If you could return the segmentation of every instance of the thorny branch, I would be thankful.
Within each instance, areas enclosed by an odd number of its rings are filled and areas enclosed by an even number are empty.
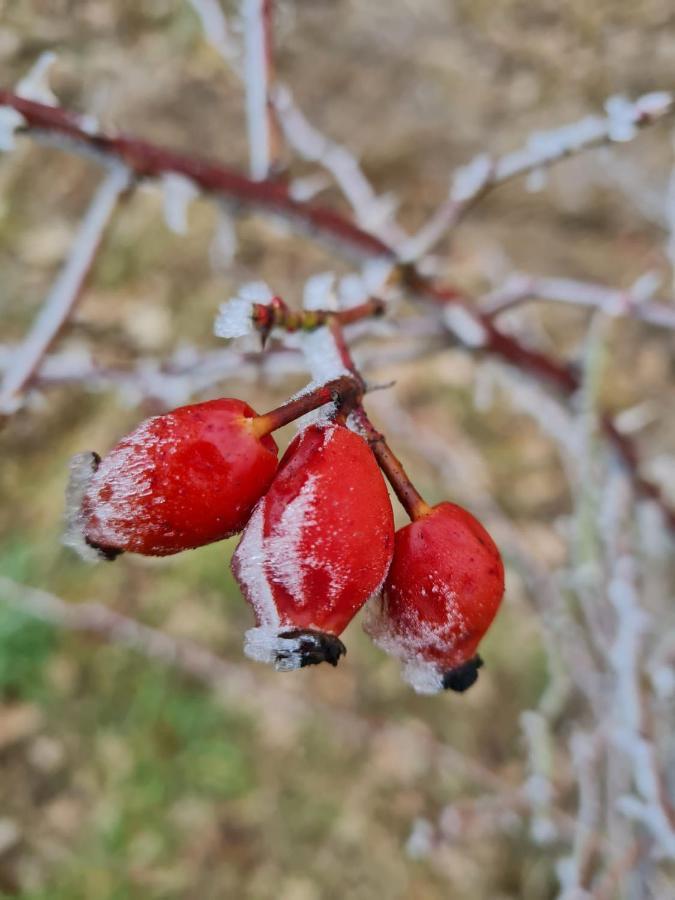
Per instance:
[[[204,191],[216,195],[239,208],[258,210],[280,216],[313,235],[333,242],[345,256],[358,259],[384,258],[397,265],[403,287],[417,299],[440,307],[444,312],[444,321],[449,333],[471,348],[500,356],[516,367],[534,375],[568,395],[576,392],[579,386],[577,375],[567,366],[538,351],[529,348],[497,328],[490,317],[475,311],[468,300],[453,288],[435,282],[419,273],[412,263],[400,263],[394,250],[381,240],[332,209],[294,199],[287,184],[268,180],[254,181],[238,172],[213,162],[181,154],[132,138],[108,135],[92,130],[88,122],[71,112],[25,99],[7,90],[0,92],[0,105],[12,108],[22,116],[27,130],[50,142],[57,138],[65,148],[123,162],[139,178],[152,178],[174,172],[190,179]],[[607,420],[605,431],[642,493],[659,503],[671,526],[675,528],[675,511],[669,507],[659,487],[640,476],[638,458],[633,443]],[[656,110],[651,100],[631,118],[633,127],[643,127],[670,110],[673,103],[667,95],[646,95],[660,97],[662,101]],[[523,169],[512,160],[503,171],[504,177],[517,175]],[[607,127],[599,128],[595,141],[607,140]]]

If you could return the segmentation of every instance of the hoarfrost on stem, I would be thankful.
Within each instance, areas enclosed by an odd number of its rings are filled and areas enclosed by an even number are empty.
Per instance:
[[[242,285],[237,296],[220,305],[214,325],[214,332],[216,336],[228,339],[242,337],[252,333],[254,329],[253,314],[253,304],[268,304],[274,296],[266,282],[252,282]]]
[[[188,228],[188,210],[191,203],[199,194],[199,189],[192,180],[178,173],[169,172],[162,175],[163,196],[165,221],[168,228],[173,232],[180,235],[186,235]]]
[[[58,99],[52,90],[49,83],[49,72],[57,58],[56,54],[50,51],[42,53],[28,73],[16,84],[15,93],[22,98],[51,106],[58,106]]]

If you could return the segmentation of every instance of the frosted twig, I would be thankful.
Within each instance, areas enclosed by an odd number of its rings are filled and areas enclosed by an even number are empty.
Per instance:
[[[411,240],[403,251],[405,260],[414,260],[423,257],[438,243],[446,232],[453,228],[473,205],[493,188],[516,177],[547,168],[559,161],[588,149],[614,142],[625,142],[634,138],[638,131],[672,112],[675,106],[673,95],[660,91],[642,95],[633,103],[622,97],[610,97],[605,104],[606,116],[588,116],[576,122],[555,129],[532,133],[523,148],[494,159],[483,153],[456,172],[448,198],[433,214],[429,220]]]
[[[492,318],[524,302],[532,300],[547,300],[598,309],[610,316],[634,318],[661,327],[675,329],[675,305],[646,298],[640,294],[639,286],[624,290],[616,289],[597,283],[565,278],[531,276],[515,272],[505,282],[502,287],[485,296],[480,303],[481,312]]]
[[[572,736],[570,743],[571,757],[578,786],[577,797],[577,812],[572,851],[571,856],[557,864],[562,890],[559,900],[572,900],[590,887],[592,871],[593,857],[598,848],[597,836],[601,826],[600,819],[601,804],[600,800],[599,753],[602,743],[598,736],[577,731]]]
[[[240,703],[244,697],[248,706],[258,708],[286,709],[290,715],[314,715],[318,712],[326,713],[334,727],[348,740],[361,744],[370,740],[380,740],[386,727],[380,720],[360,716],[333,702],[327,705],[310,693],[300,694],[278,686],[276,679],[270,679],[261,685],[259,673],[248,672],[247,666],[227,661],[206,647],[182,637],[177,637],[124,615],[96,602],[70,603],[49,592],[21,584],[0,574],[0,603],[65,631],[94,635],[111,644],[123,646],[199,681],[222,696]],[[429,756],[431,769],[441,772],[461,772],[474,783],[494,793],[503,793],[510,798],[514,792],[514,786],[490,767],[446,744],[436,741],[426,727],[413,727],[404,730],[412,746],[411,752],[420,757]],[[561,821],[571,824],[571,818],[562,811],[558,811]],[[410,726],[422,726],[421,722],[411,719]]]
[[[244,72],[250,168],[251,177],[255,180],[264,180],[270,173],[278,159],[279,147],[279,132],[275,111],[270,99],[270,95],[274,74],[272,17],[273,19],[273,0],[242,0],[242,15],[244,26]]]
[[[665,217],[668,233],[666,243],[666,251],[670,264],[672,276],[671,277],[671,282],[675,287],[675,165],[672,169],[665,194]]]
[[[37,370],[45,354],[74,310],[120,197],[129,185],[130,173],[126,167],[116,163],[99,187],[81,224],[67,260],[58,276],[30,330],[25,339],[15,352],[12,362],[5,372],[0,389],[0,414],[11,414],[19,407],[21,394]]]
[[[233,65],[239,56],[239,50],[230,33],[226,18],[217,0],[188,0],[199,18],[207,41],[214,47],[219,54],[228,64]]]
[[[297,105],[289,88],[278,84],[271,94],[271,99],[278,116],[280,126],[289,145],[306,160],[318,163],[330,173],[354,211],[357,220],[363,227],[382,238],[386,242],[395,248],[409,237],[393,220],[395,202],[390,195],[377,195],[354,155],[344,146],[322,133],[310,123]]]
[[[548,723],[544,716],[534,711],[529,710],[523,712],[520,717],[520,724],[527,743],[529,776],[525,784],[525,792],[532,810],[531,834],[534,841],[539,844],[547,844],[556,838],[556,830],[550,812],[554,794],[552,781],[553,767],[553,748]]]
[[[90,602],[71,604],[48,592],[19,584],[4,576],[0,576],[0,589],[3,603],[10,606],[20,613],[27,614],[65,630],[99,635],[109,642],[122,645],[138,651],[149,658],[162,662],[212,686],[230,677],[237,669],[201,646],[184,639],[176,639],[165,633],[122,615],[99,603]]]

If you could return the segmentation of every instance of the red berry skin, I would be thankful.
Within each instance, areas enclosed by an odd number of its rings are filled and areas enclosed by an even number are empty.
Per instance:
[[[504,591],[504,568],[498,549],[484,527],[467,510],[445,501],[432,508],[431,512],[397,531],[393,561],[386,581],[381,604],[372,611],[366,629],[380,646],[402,659],[406,665],[404,675],[421,693],[432,693],[447,685],[463,691],[470,683],[456,688],[451,682],[451,671],[469,665],[475,656],[478,645],[498,611]],[[475,664],[471,675],[475,681]]]
[[[277,468],[277,445],[270,436],[256,437],[252,425],[256,412],[243,401],[236,399],[220,399],[178,408],[167,414],[148,419],[118,443],[101,461],[91,478],[83,498],[81,516],[86,542],[110,556],[123,550],[151,556],[163,556],[217,541],[240,531],[244,526],[255,504],[270,484]]]
[[[366,600],[382,586],[392,558],[394,539],[393,513],[387,489],[375,460],[365,440],[341,424],[311,424],[294,439],[283,458],[273,484],[255,509],[232,561],[233,572],[255,613],[257,628],[248,632],[245,652],[253,658],[274,663],[279,668],[294,668],[324,660],[338,662],[325,656],[309,660],[283,640],[289,632],[305,631],[338,637]]]

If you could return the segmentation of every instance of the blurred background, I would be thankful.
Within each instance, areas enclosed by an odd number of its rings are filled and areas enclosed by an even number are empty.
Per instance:
[[[228,570],[233,541],[158,561],[125,556],[113,564],[86,565],[61,545],[64,489],[71,455],[87,448],[103,452],[142,418],[193,397],[240,396],[258,409],[271,408],[304,384],[306,375],[246,367],[216,385],[138,391],[126,381],[93,389],[78,379],[40,386],[0,433],[0,575],[75,604],[91,600],[216,654],[225,668],[200,681],[127,646],[69,632],[32,615],[18,603],[0,602],[0,895],[45,900],[244,897],[295,900],[395,898],[548,898],[560,893],[560,862],[573,853],[581,790],[569,738],[594,720],[580,691],[552,699],[551,627],[560,588],[577,590],[566,578],[618,517],[605,502],[603,519],[579,511],[584,487],[559,448],[570,410],[553,398],[549,409],[531,384],[458,347],[406,355],[411,339],[405,328],[359,339],[357,354],[372,381],[396,385],[369,398],[368,407],[430,502],[452,497],[482,516],[504,550],[508,570],[506,603],[482,650],[487,668],[466,696],[417,697],[400,679],[397,664],[373,647],[356,620],[344,636],[350,652],[340,666],[279,675],[242,657],[242,636],[252,618]],[[607,96],[672,88],[675,69],[675,12],[666,0],[554,3],[421,0],[381,4],[355,0],[295,1],[276,5],[277,70],[311,123],[355,152],[378,193],[397,196],[399,222],[415,231],[446,196],[451,172],[481,151],[501,153],[520,147],[528,134],[597,113]],[[0,2],[0,82],[10,88],[46,49],[58,54],[50,83],[63,106],[95,115],[104,127],[248,169],[242,84],[206,40],[193,5],[178,0],[6,2]],[[53,352],[125,373],[144,361],[147,384],[156,362],[220,350],[211,328],[218,305],[246,281],[264,279],[291,304],[299,304],[306,278],[325,270],[344,276],[353,269],[328,249],[260,216],[239,218],[233,259],[217,244],[218,209],[202,197],[191,204],[186,234],[171,233],[162,215],[162,192],[151,185],[137,190],[117,214],[86,292]],[[629,287],[646,271],[662,281],[661,296],[672,296],[665,193],[672,164],[671,122],[665,121],[626,145],[581,156],[555,167],[544,184],[515,182],[491,193],[437,251],[436,272],[476,296],[488,293],[514,269]],[[101,175],[97,164],[19,137],[16,151],[0,157],[0,361],[26,331],[53,281]],[[673,334],[633,320],[602,320],[572,306],[532,304],[505,315],[503,326],[548,352],[583,364],[590,347],[604,359],[598,403],[626,415],[649,474],[675,499]],[[672,635],[672,553],[663,524],[630,500],[621,515],[645,560],[639,587],[661,633]],[[648,829],[638,831],[637,852],[611,875],[611,853],[598,867],[602,896],[672,897],[669,862],[649,866]],[[284,150],[285,177],[313,176],[318,169]],[[667,733],[673,702],[667,691],[652,710]],[[591,561],[603,584],[609,560],[604,546]],[[673,771],[671,737],[658,744],[666,772]],[[339,193],[328,185],[319,200],[344,209]],[[223,2],[237,42],[237,5]],[[593,533],[579,551],[580,521]],[[587,866],[602,856],[602,834]],[[549,433],[530,415],[538,408]]]

